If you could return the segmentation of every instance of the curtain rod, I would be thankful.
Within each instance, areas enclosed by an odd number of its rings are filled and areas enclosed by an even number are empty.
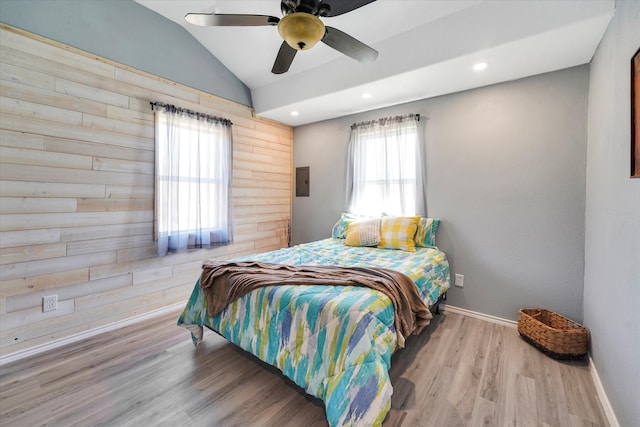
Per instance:
[[[406,120],[410,120],[412,119],[418,121],[420,120],[420,114],[409,113],[411,114],[400,115],[391,117],[382,118],[374,120],[355,123],[351,125],[351,129],[354,129],[358,127],[369,126],[376,124],[383,125],[389,122],[400,122]]]
[[[193,111],[188,109],[177,107],[175,105],[152,101],[150,103],[152,110],[158,110],[163,109],[166,113],[185,114],[198,119],[198,120],[203,119],[207,121],[224,125],[229,127],[233,124],[230,120],[210,115],[203,113]]]

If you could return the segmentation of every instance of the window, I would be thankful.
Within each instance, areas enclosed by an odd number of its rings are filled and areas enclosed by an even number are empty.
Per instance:
[[[156,159],[156,202],[155,223],[159,256],[197,248],[209,248],[216,245],[229,244],[232,240],[231,190],[232,176],[232,134],[230,121],[178,108],[171,105],[152,103],[156,113],[155,139]]]
[[[424,190],[423,151],[419,129],[419,114],[377,120],[353,125],[349,145],[347,171],[347,211],[355,213],[377,216],[383,213],[391,215],[422,215],[426,213]]]

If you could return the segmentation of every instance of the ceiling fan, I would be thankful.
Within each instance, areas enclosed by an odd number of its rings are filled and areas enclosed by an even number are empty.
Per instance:
[[[374,0],[281,0],[282,19],[273,16],[263,15],[222,14],[210,13],[189,13],[185,16],[185,20],[192,24],[200,26],[277,26],[280,34],[284,40],[279,50],[274,64],[271,71],[275,74],[281,74],[287,72],[298,50],[308,50],[320,41],[349,57],[364,63],[373,61],[377,58],[378,52],[370,47],[349,35],[333,27],[325,26],[319,17],[333,17],[349,12],[373,2]]]

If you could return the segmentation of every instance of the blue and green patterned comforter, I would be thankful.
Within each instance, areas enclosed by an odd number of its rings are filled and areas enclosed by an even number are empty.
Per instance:
[[[269,286],[255,290],[232,303],[216,316],[209,317],[204,295],[197,282],[191,297],[177,323],[189,329],[196,344],[202,340],[204,325],[215,330],[233,343],[279,369],[288,377],[310,394],[324,400],[328,422],[332,426],[380,426],[390,408],[392,389],[388,374],[392,354],[397,347],[392,301],[385,295],[372,289],[353,286]],[[402,272],[414,280],[427,306],[431,306],[449,287],[449,266],[444,252],[430,248],[417,248],[416,252],[345,246],[343,240],[331,238],[261,254],[236,259],[296,265],[331,265],[377,267],[389,268]]]

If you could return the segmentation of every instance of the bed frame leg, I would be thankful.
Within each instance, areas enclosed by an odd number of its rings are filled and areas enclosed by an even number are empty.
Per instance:
[[[441,314],[439,306],[442,301],[445,300],[446,300],[446,293],[444,293],[444,294],[440,296],[434,305],[435,310],[433,312],[437,315]]]

